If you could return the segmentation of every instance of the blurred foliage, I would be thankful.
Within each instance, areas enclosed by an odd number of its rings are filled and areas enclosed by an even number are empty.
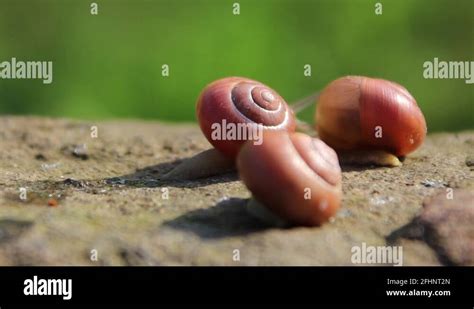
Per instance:
[[[262,81],[276,90],[290,102],[305,96],[323,87],[332,80],[344,75],[353,74],[379,77],[395,81],[405,86],[416,98],[427,119],[429,131],[472,129],[474,121],[473,87],[462,80],[423,80],[423,63],[437,57],[441,60],[474,61],[474,0],[379,0],[383,5],[383,15],[374,15],[376,1],[367,0],[157,0],[98,0],[99,16],[90,15],[90,1],[66,0],[0,0],[0,61],[12,59],[54,61],[54,83],[44,86],[40,80],[0,80],[0,114],[33,114],[94,119],[128,117],[174,121],[195,121],[195,101],[203,86],[216,79],[230,75],[245,76]],[[305,64],[312,64],[312,77],[305,77],[302,70]],[[170,65],[170,77],[161,77],[162,64]],[[231,9],[234,2],[240,2],[241,14],[234,16]],[[314,109],[303,112],[302,119],[311,120]]]

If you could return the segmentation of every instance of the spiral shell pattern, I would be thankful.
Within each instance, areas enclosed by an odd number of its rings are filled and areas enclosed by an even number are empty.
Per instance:
[[[245,81],[234,85],[231,91],[231,100],[237,110],[250,121],[261,124],[266,127],[273,127],[284,126],[288,120],[289,114],[289,110],[285,100],[273,90],[263,85]]]
[[[225,139],[217,140],[211,137],[215,124],[225,125],[232,124],[252,124],[261,125],[264,130],[281,130],[293,132],[295,129],[295,118],[293,112],[283,98],[275,91],[269,87],[257,81],[240,77],[230,77],[215,81],[207,86],[203,91],[198,99],[196,111],[200,126],[205,136],[214,147],[230,157],[235,157],[241,146],[246,140],[231,140]]]

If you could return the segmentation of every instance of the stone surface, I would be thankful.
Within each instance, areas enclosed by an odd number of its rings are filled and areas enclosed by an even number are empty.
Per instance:
[[[450,192],[446,193],[442,193],[429,200],[424,204],[424,208],[419,221],[424,227],[424,235],[427,242],[431,244],[440,254],[440,258],[446,260],[447,263],[458,265],[474,265],[474,192],[466,190],[453,190],[450,196]]]
[[[157,179],[183,159],[210,147],[196,124],[180,125],[138,121],[87,122],[33,117],[0,117],[0,265],[351,265],[351,248],[364,242],[368,245],[403,245],[404,265],[472,264],[472,252],[459,249],[472,243],[472,217],[461,219],[446,209],[438,215],[423,214],[423,203],[451,188],[472,194],[474,187],[472,163],[474,144],[474,132],[430,135],[420,149],[406,158],[402,166],[397,168],[343,167],[343,206],[333,222],[314,228],[275,228],[264,224],[247,213],[244,206],[250,194],[234,173],[195,181],[166,181]],[[448,247],[451,236],[462,234],[455,247]],[[91,137],[91,126],[97,126],[98,138]],[[456,219],[460,228],[454,232],[445,226],[454,226]],[[420,227],[432,227],[428,238]],[[240,261],[234,261],[236,250],[240,251]],[[444,224],[440,218],[446,215],[449,222]],[[96,252],[98,261],[90,259]],[[456,205],[456,194],[451,205]]]

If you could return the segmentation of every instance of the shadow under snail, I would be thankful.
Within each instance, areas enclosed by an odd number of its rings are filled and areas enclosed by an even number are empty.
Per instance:
[[[278,130],[293,132],[298,129],[314,136],[314,129],[295,117],[295,113],[316,102],[315,129],[322,140],[337,151],[341,164],[354,164],[388,166],[401,166],[399,157],[404,157],[422,144],[427,132],[425,119],[414,98],[404,87],[390,81],[360,76],[346,76],[333,81],[321,91],[290,105],[273,89],[257,81],[241,77],[228,77],[213,82],[204,88],[196,102],[196,112],[200,127],[207,139],[215,148],[204,151],[182,162],[161,178],[175,180],[189,180],[211,176],[235,170],[235,158],[243,144],[249,138],[228,140],[225,136],[213,138],[213,132],[220,126],[246,124],[261,126],[262,130]]]

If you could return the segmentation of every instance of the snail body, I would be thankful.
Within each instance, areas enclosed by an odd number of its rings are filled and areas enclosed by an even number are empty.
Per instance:
[[[223,154],[231,158],[235,158],[244,142],[251,139],[256,140],[255,134],[259,134],[264,130],[281,130],[293,132],[296,126],[294,113],[282,97],[275,91],[269,87],[257,81],[241,77],[228,77],[213,82],[204,89],[197,100],[196,111],[200,127],[205,136],[212,145]]]
[[[337,151],[358,150],[370,150],[385,151],[398,157],[402,157],[416,150],[423,142],[427,131],[425,119],[413,96],[401,85],[390,81],[359,76],[346,76],[331,82],[321,93],[319,98],[315,117],[317,130],[320,138]]]
[[[260,146],[247,142],[242,148],[237,158],[237,165],[240,177],[258,202],[279,218],[292,224],[309,226],[320,225],[334,216],[339,207],[341,199],[341,171],[335,151],[320,140],[301,133],[291,133],[276,131],[265,131],[263,135],[263,142]]]

